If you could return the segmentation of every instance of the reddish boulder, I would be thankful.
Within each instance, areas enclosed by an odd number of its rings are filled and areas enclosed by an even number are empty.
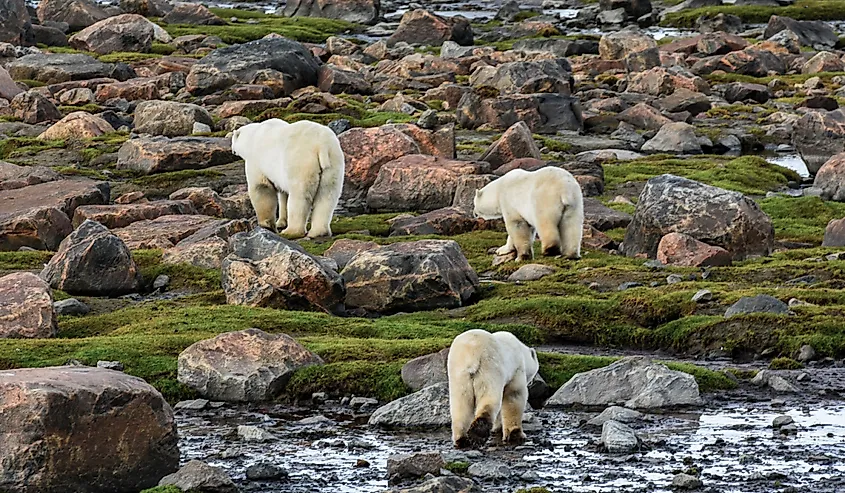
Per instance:
[[[95,94],[95,99],[100,102],[104,102],[110,99],[119,98],[125,99],[129,101],[142,101],[158,99],[160,93],[159,84],[155,78],[137,78],[122,82],[116,82],[98,85]]]
[[[334,260],[338,266],[338,270],[342,271],[345,266],[360,252],[374,249],[380,247],[377,243],[370,241],[366,241],[347,239],[338,239],[325,251],[323,255]]]
[[[513,125],[503,134],[501,138],[491,145],[482,155],[478,160],[490,163],[491,169],[495,170],[505,164],[520,158],[527,158],[540,159],[541,155],[540,150],[534,140],[531,132],[524,122],[518,122]]]
[[[478,230],[503,229],[505,223],[496,220],[490,221],[474,217],[464,209],[460,209],[453,207],[447,207],[416,216],[398,219],[391,224],[389,236],[435,235],[452,236]]]
[[[723,248],[711,246],[683,233],[669,233],[660,240],[657,250],[657,259],[664,265],[696,267],[730,266],[732,262],[731,254]]]
[[[198,137],[185,137],[169,138],[161,136],[153,137],[145,136],[128,140],[122,145],[118,152],[117,168],[136,170],[148,174],[189,169],[201,169],[233,162],[239,159],[231,151],[229,140],[224,138]]]
[[[709,85],[706,81],[699,77],[691,75],[688,76],[677,73],[671,72],[662,67],[655,67],[647,71],[630,75],[626,92],[640,93],[655,96],[663,96],[671,94],[678,89],[686,89],[690,91],[706,94],[710,94],[710,89]]]
[[[275,108],[283,108],[288,106],[293,101],[289,98],[281,98],[277,99],[264,99],[240,101],[227,101],[215,110],[215,115],[222,119],[234,116],[251,115],[258,115],[267,110]]]
[[[114,128],[106,121],[100,117],[84,111],[78,111],[69,114],[56,123],[39,135],[38,139],[47,140],[83,139],[98,137],[114,131]]]
[[[827,224],[823,240],[822,246],[827,247],[845,247],[845,218],[841,219],[832,220]]]
[[[42,166],[20,166],[10,163],[0,161],[0,191],[17,189],[32,185],[58,180],[62,178],[59,174],[50,168]]]
[[[116,52],[149,52],[155,35],[156,26],[144,17],[137,14],[122,14],[105,19],[94,24],[73,35],[69,40],[70,46],[78,50],[93,52],[101,55]]]
[[[504,96],[493,98],[483,98],[474,92],[467,92],[460,101],[457,110],[457,121],[463,128],[476,129],[483,126],[487,129],[506,129],[518,122],[523,121],[533,133],[555,133],[562,130],[580,130],[584,127],[580,103],[577,98],[559,94],[523,94]]]
[[[162,18],[162,21],[168,24],[208,25],[223,25],[227,23],[224,20],[212,13],[208,8],[203,5],[195,3],[178,3],[173,9]]]
[[[55,336],[58,329],[54,310],[52,293],[48,284],[36,275],[28,272],[16,272],[0,278],[0,338],[47,338]]]
[[[461,45],[469,46],[473,45],[473,33],[469,22],[461,16],[449,18],[444,18],[422,9],[407,11],[403,16],[397,29],[387,40],[387,44],[390,48],[399,42],[405,42],[410,44],[441,45],[446,41],[454,41]]]
[[[139,221],[150,220],[167,215],[190,214],[197,214],[193,203],[187,200],[164,200],[137,204],[115,205],[94,205],[78,207],[73,215],[73,226],[77,227],[85,221],[90,220],[100,223],[110,229],[122,228]]]
[[[496,175],[490,174],[485,174],[477,175],[461,175],[458,179],[456,190],[452,203],[452,207],[463,211],[471,215],[474,208],[474,202],[475,192],[496,179]]]
[[[224,224],[230,221],[201,215],[168,215],[149,220],[145,220],[134,222],[127,227],[115,229],[114,234],[121,238],[131,250],[142,249],[169,248],[195,233],[201,229],[216,224]]]
[[[618,115],[618,119],[631,125],[639,129],[656,130],[660,130],[663,126],[673,121],[664,116],[656,109],[645,103],[638,103],[638,104],[623,111]]]
[[[37,15],[39,20],[42,25],[47,21],[58,22],[63,22],[68,24],[70,30],[74,31],[86,28],[98,22],[109,17],[108,13],[101,7],[93,2],[88,0],[43,0],[39,2],[37,9]]]
[[[10,109],[14,117],[25,123],[34,124],[45,122],[56,121],[62,119],[62,114],[54,104],[41,94],[33,90],[16,95],[10,102]]]

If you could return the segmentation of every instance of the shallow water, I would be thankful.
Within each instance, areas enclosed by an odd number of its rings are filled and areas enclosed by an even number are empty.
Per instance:
[[[513,471],[512,479],[502,483],[485,483],[484,491],[511,492],[520,487],[547,486],[556,491],[602,492],[669,492],[673,474],[697,466],[705,486],[732,493],[753,493],[774,491],[774,484],[804,488],[812,485],[816,493],[843,491],[845,470],[845,406],[839,402],[818,403],[805,410],[798,400],[780,408],[769,403],[731,404],[694,413],[667,415],[649,415],[645,421],[631,425],[652,449],[631,455],[615,456],[599,452],[595,446],[601,429],[578,426],[594,414],[547,409],[538,411],[527,435],[538,444],[519,450],[489,450],[469,461],[494,460],[506,463]],[[292,412],[283,408],[270,408],[257,412],[239,408],[178,415],[182,460],[200,459],[223,468],[248,491],[262,492],[279,491],[282,483],[246,482],[244,472],[247,466],[260,461],[269,461],[288,469],[292,477],[283,485],[285,491],[302,492],[320,489],[342,492],[378,492],[387,488],[386,461],[390,454],[437,449],[454,460],[463,458],[451,448],[446,430],[425,433],[395,433],[372,429],[348,414],[326,414],[337,423],[328,426],[298,425],[294,421],[315,412]],[[239,424],[253,424],[273,432],[279,439],[266,443],[246,443],[234,434]],[[782,414],[791,415],[799,426],[798,435],[783,436],[771,428],[772,418]],[[367,468],[352,467],[360,458],[372,464]]]
[[[765,159],[769,162],[792,170],[798,173],[800,176],[805,178],[810,176],[809,172],[805,163],[801,156],[797,153],[792,152],[788,153],[772,153],[764,155]]]

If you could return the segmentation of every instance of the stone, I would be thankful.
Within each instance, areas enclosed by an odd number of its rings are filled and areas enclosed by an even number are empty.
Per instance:
[[[37,9],[37,16],[42,25],[48,21],[55,22],[63,22],[67,24],[69,29],[74,31],[86,28],[96,23],[109,17],[108,13],[101,7],[89,0],[43,0],[39,2]]]
[[[54,171],[53,169],[42,166],[20,166],[10,163],[0,161],[0,191],[17,189],[33,185],[55,181],[62,179],[61,175]]]
[[[557,93],[569,95],[574,84],[571,73],[572,69],[566,58],[559,58],[550,60],[524,61],[505,63],[493,67],[489,66],[473,71],[470,77],[470,84],[475,88],[493,88],[499,91],[500,95],[514,94]]]
[[[330,64],[321,66],[318,76],[317,86],[321,91],[333,94],[372,94],[373,90],[372,86],[361,72],[341,69]]]
[[[672,122],[665,116],[664,116],[656,109],[645,103],[639,103],[619,113],[618,118],[621,122],[625,122],[639,129],[654,130],[659,130],[665,125]]]
[[[110,124],[100,117],[84,111],[78,111],[70,113],[39,135],[38,139],[47,140],[62,140],[85,139],[98,137],[115,131]]]
[[[85,54],[46,54],[40,53],[26,55],[9,64],[7,68],[10,75],[16,80],[35,80],[49,85],[72,81],[80,81],[108,77],[112,69],[111,65],[101,62]]]
[[[367,423],[371,426],[398,429],[408,428],[428,430],[450,426],[451,422],[449,407],[449,398],[448,383],[443,382],[428,386],[416,392],[391,402],[377,409],[370,417]]]
[[[90,308],[85,304],[75,298],[69,298],[64,300],[53,302],[53,308],[56,314],[62,316],[81,316],[86,315],[90,312]]]
[[[135,170],[147,174],[193,169],[203,169],[230,163],[239,159],[231,152],[230,143],[226,138],[202,137],[181,137],[169,138],[161,136],[154,137],[143,136],[127,140],[118,150],[117,169]]]
[[[483,490],[476,485],[472,479],[462,477],[455,475],[443,476],[430,479],[416,486],[403,487],[386,490],[384,493],[481,493]]]
[[[779,393],[799,393],[798,389],[784,378],[771,370],[760,370],[757,374],[751,381],[752,384],[760,386],[766,386]]]
[[[763,35],[764,39],[769,39],[776,34],[785,30],[794,33],[798,38],[802,46],[811,47],[821,47],[832,48],[838,44],[838,36],[831,26],[827,23],[823,21],[798,21],[787,17],[774,15],[770,18]]]
[[[203,5],[195,3],[177,3],[171,11],[166,14],[162,19],[163,23],[172,24],[205,25],[222,25],[226,24],[224,20],[220,18]]]
[[[476,218],[466,209],[460,209],[453,207],[445,207],[416,216],[404,217],[397,217],[391,224],[389,236],[393,237],[398,236],[430,235],[453,236],[473,231],[495,229],[504,227],[500,220],[487,221],[480,218]]]
[[[606,421],[615,421],[619,423],[629,423],[638,421],[642,419],[644,415],[638,411],[617,406],[612,406],[607,408],[598,415],[588,421],[587,424],[594,426],[603,426]]]
[[[0,429],[17,431],[0,434],[0,445],[5,460],[0,465],[0,487],[5,491],[138,491],[155,486],[161,477],[176,470],[179,464],[177,428],[171,408],[158,391],[138,377],[99,368],[65,366],[31,369],[4,370],[0,375]],[[62,443],[60,447],[47,445]]]
[[[460,210],[468,214],[472,212],[474,205],[475,192],[493,181],[497,176],[486,173],[481,175],[463,175],[459,177],[452,204],[453,208]]]
[[[845,63],[837,56],[831,52],[823,51],[815,55],[802,66],[801,71],[802,74],[816,74],[824,72],[841,72],[845,70]]]
[[[516,159],[523,158],[529,158],[540,159],[541,155],[540,150],[534,140],[531,132],[525,123],[520,121],[511,126],[507,131],[482,154],[479,160],[488,162],[493,170]]]
[[[56,316],[53,306],[52,293],[47,283],[34,274],[27,272],[17,272],[0,277],[0,300],[4,300],[0,306],[0,338],[47,338],[54,337],[58,331]]]
[[[602,10],[598,15],[597,20],[600,24],[607,25],[613,25],[618,26],[624,24],[629,17],[623,8],[618,9],[610,10]]]
[[[742,19],[735,15],[720,12],[716,14],[704,14],[696,19],[695,24],[698,31],[702,33],[723,32],[730,34],[738,34],[743,31],[743,26]]]
[[[590,198],[584,198],[585,219],[585,223],[590,225],[597,230],[603,232],[618,228],[626,228],[632,222],[632,215],[609,208],[596,199]]]
[[[774,418],[772,423],[772,427],[776,429],[782,428],[784,426],[790,425],[794,423],[794,419],[788,415],[782,415]]]
[[[764,77],[774,73],[783,75],[786,71],[786,66],[780,57],[768,50],[756,49],[752,46],[743,50],[731,52],[725,55],[717,55],[700,59],[692,66],[691,71],[700,76],[707,75],[719,70],[732,73],[754,77]]]
[[[603,423],[602,428],[601,441],[608,453],[616,454],[624,454],[633,452],[638,449],[640,441],[636,434],[631,428],[624,424],[613,420],[608,420]]]
[[[643,16],[652,12],[652,6],[650,0],[601,0],[598,5],[602,11],[608,11],[622,8],[627,15],[635,19]]]
[[[811,175],[815,175],[826,162],[834,156],[845,151],[845,113],[841,110],[826,112],[808,112],[797,121],[793,126],[792,144],[799,152]]]
[[[705,303],[711,301],[713,298],[713,293],[709,290],[705,289],[701,289],[694,294],[691,300],[696,303]]]
[[[182,136],[192,134],[195,123],[202,123],[208,125],[213,125],[212,118],[204,108],[193,104],[168,101],[143,101],[137,105],[134,115],[135,132],[143,134],[160,135],[171,137]]]
[[[120,0],[120,6],[123,11],[127,13],[138,14],[147,17],[163,17],[174,9],[173,5],[167,0]]]
[[[706,267],[729,266],[733,263],[730,253],[723,248],[711,246],[683,233],[670,233],[661,238],[657,251],[657,258],[662,264],[667,265],[694,267]]]
[[[684,154],[702,154],[702,149],[695,132],[695,127],[685,122],[671,122],[663,125],[655,136],[646,142],[642,147],[642,152],[661,153]]]
[[[418,452],[409,454],[397,454],[389,456],[387,460],[387,473],[392,483],[405,479],[416,479],[429,474],[438,475],[441,469],[445,468],[446,464],[442,456],[439,452]]]
[[[367,206],[376,211],[424,211],[448,207],[452,204],[459,178],[463,175],[480,174],[488,171],[489,167],[485,163],[473,161],[462,161],[447,159],[437,156],[429,156],[420,154],[401,157],[382,166],[374,182],[367,193]]]
[[[804,344],[801,348],[800,347],[796,360],[802,363],[807,363],[816,359],[817,355],[815,350],[812,346]]]
[[[3,0],[0,4],[0,42],[5,43],[10,43],[16,45],[24,45],[28,39],[32,28],[31,19],[24,0]]]
[[[566,57],[589,54],[596,55],[599,53],[598,42],[591,40],[576,40],[552,38],[523,38],[515,41],[512,50],[519,51],[530,55],[544,53],[549,53],[558,57]]]
[[[62,114],[54,104],[47,98],[35,91],[27,91],[19,94],[12,99],[9,107],[13,116],[24,123],[33,124],[56,121],[62,119]]]
[[[68,293],[98,296],[112,296],[136,292],[140,289],[142,279],[139,269],[135,263],[125,243],[102,225],[93,221],[88,220],[83,223],[60,244],[57,252],[41,272],[41,277],[55,289],[59,289]]]
[[[257,426],[247,425],[239,425],[237,429],[238,436],[246,441],[253,442],[265,442],[274,441],[277,439],[275,435]]]
[[[655,259],[660,240],[667,234],[675,232],[685,234],[710,245],[723,248],[729,252],[734,260],[741,260],[750,255],[769,255],[774,247],[774,231],[771,219],[753,201],[740,194],[672,175],[666,174],[650,179],[646,184],[639,198],[632,222],[627,230],[624,242],[624,253],[630,257],[642,254]]]
[[[258,462],[247,467],[245,474],[248,479],[254,481],[277,481],[287,479],[289,475],[287,471],[283,467],[277,466],[268,462]]]
[[[317,84],[320,61],[306,48],[298,42],[281,37],[261,39],[214,50],[192,66],[186,80],[186,88],[192,95],[207,95],[239,83],[244,84],[260,83],[261,73],[270,70],[278,72],[281,82],[280,90],[284,96],[300,88]]]
[[[789,312],[789,308],[787,304],[769,295],[758,295],[751,297],[743,297],[726,310],[725,314],[725,318],[729,318],[738,315],[757,313],[762,313],[785,314]]]
[[[761,104],[765,103],[770,99],[770,95],[768,87],[764,85],[744,82],[735,82],[727,85],[724,94],[725,99],[730,103],[735,103],[751,101]]]
[[[583,129],[583,117],[578,99],[564,94],[518,94],[493,98],[482,98],[471,91],[462,96],[457,107],[457,121],[463,128],[474,129],[484,125],[491,129],[504,130],[522,120],[533,133],[555,133],[559,131],[574,131]]]
[[[297,370],[308,366],[324,364],[322,360],[285,334],[268,334],[258,329],[249,329],[241,331],[225,333],[213,338],[197,342],[185,349],[178,357],[178,381],[195,390],[203,397],[212,400],[231,402],[258,402],[271,400],[281,395],[290,377]]]
[[[617,60],[626,58],[630,54],[657,47],[657,42],[649,35],[635,28],[627,28],[617,32],[605,34],[601,38],[599,42],[599,54],[602,59],[607,60]]]
[[[449,349],[448,347],[440,351],[412,359],[403,365],[401,372],[401,376],[404,383],[415,392],[426,387],[440,383],[448,383],[447,364]]]
[[[351,260],[342,273],[347,289],[346,306],[384,313],[463,307],[478,290],[479,280],[455,240],[421,240],[420,241],[396,243],[360,253]]]
[[[616,403],[622,403],[625,407],[637,409],[662,408],[666,407],[700,405],[699,387],[693,376],[669,369],[644,357],[627,357],[617,361],[606,367],[576,374],[553,395],[546,404],[550,406],[606,406]]]
[[[820,195],[823,199],[841,202],[845,202],[845,153],[840,153],[833,156],[825,162],[817,172],[814,181],[813,186],[820,191]]]
[[[225,217],[231,219],[248,218],[254,214],[250,203],[248,210],[244,210],[239,200],[237,195],[233,197],[222,197],[209,187],[188,187],[176,191],[170,194],[169,198],[173,201],[180,201],[187,200],[193,204],[197,212],[205,215],[219,217]]]
[[[31,34],[36,45],[41,44],[48,46],[66,47],[69,45],[67,36],[63,31],[55,27],[43,25],[31,25]],[[66,25],[62,24],[57,24],[63,27]]]
[[[415,9],[404,13],[396,30],[387,40],[388,47],[392,47],[401,42],[434,46],[442,45],[446,41],[453,41],[463,46],[473,46],[473,32],[468,20],[460,15],[450,18],[444,18],[422,9]]]
[[[671,95],[661,98],[654,103],[657,108],[670,113],[675,113],[688,112],[694,116],[708,111],[712,106],[707,96],[701,93],[682,88],[677,88]]]
[[[0,66],[0,98],[11,101],[16,96],[24,91],[14,82],[6,69]]]
[[[285,4],[282,14],[289,17],[295,16],[318,17],[343,20],[349,22],[361,24],[374,24],[380,17],[380,0],[292,0]]]
[[[625,93],[637,93],[655,96],[667,96],[680,89],[706,94],[710,93],[709,85],[704,79],[682,70],[671,70],[661,67],[654,67],[639,73],[629,74]]]
[[[122,14],[99,21],[75,34],[68,40],[71,47],[78,50],[88,51],[100,54],[105,54],[117,52],[135,52],[146,53],[150,51],[155,37],[155,25],[144,17],[137,14]]]
[[[674,489],[683,490],[694,490],[702,487],[703,485],[702,481],[698,477],[694,476],[684,473],[679,473],[674,476],[671,484]]]
[[[322,255],[333,259],[336,263],[341,272],[349,262],[353,258],[360,252],[374,249],[380,247],[376,242],[356,240],[342,238],[333,242],[331,246]]]
[[[551,266],[539,264],[525,264],[507,278],[509,282],[526,282],[535,281],[547,276],[555,273],[556,269]]]
[[[845,218],[841,219],[834,219],[829,222],[826,227],[824,236],[822,246],[827,247],[838,247],[845,246]]]
[[[487,461],[477,462],[470,465],[467,472],[470,476],[476,477],[482,480],[504,480],[509,478],[512,474],[511,469],[505,464],[501,462],[490,460]]]
[[[181,401],[175,404],[174,409],[176,411],[198,411],[206,409],[209,405],[209,401],[206,399],[193,399],[191,400]]]
[[[169,486],[174,486],[182,491],[195,491],[221,493],[236,493],[240,491],[223,469],[211,466],[198,460],[191,460],[174,473],[164,477],[159,481],[158,486],[162,487]]]
[[[167,249],[196,234],[200,231],[207,228],[222,229],[229,227],[236,226],[237,231],[241,231],[244,226],[234,221],[213,218],[208,216],[184,214],[185,215],[166,215],[155,218],[157,219],[136,221],[123,228],[117,228],[112,232],[127,244],[130,250],[162,248]]]

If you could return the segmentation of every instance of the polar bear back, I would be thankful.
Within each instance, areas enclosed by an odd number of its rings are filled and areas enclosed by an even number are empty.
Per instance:
[[[550,208],[555,209],[562,207],[583,207],[583,198],[579,184],[572,174],[564,169],[550,166],[534,171],[514,169],[489,184],[478,192],[478,203],[488,207],[481,207],[479,211],[484,219],[498,219],[505,215],[517,215],[533,225],[537,225],[540,215]]]
[[[448,356],[450,372],[454,371],[464,373],[471,378],[477,375],[483,375],[485,379],[491,379],[505,384],[511,381],[519,371],[524,372],[527,384],[532,380],[538,371],[538,367],[535,363],[531,350],[512,334],[504,331],[491,333],[478,329],[473,329],[461,334],[454,339]]]

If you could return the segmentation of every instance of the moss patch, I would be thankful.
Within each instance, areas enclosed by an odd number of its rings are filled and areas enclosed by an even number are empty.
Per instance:
[[[691,28],[695,27],[695,20],[702,15],[714,15],[720,13],[735,15],[741,18],[744,23],[767,23],[772,15],[791,17],[797,20],[838,20],[845,19],[845,4],[828,0],[797,0],[792,6],[780,7],[761,5],[726,5],[685,10],[668,14],[661,23],[661,25],[678,27]]]

